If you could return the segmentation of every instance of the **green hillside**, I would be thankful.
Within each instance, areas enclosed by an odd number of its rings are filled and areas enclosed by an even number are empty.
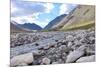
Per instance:
[[[84,29],[88,29],[94,27],[95,27],[95,21],[88,21],[86,22],[81,22],[70,24],[72,25],[65,26],[61,29],[59,30],[71,30]]]

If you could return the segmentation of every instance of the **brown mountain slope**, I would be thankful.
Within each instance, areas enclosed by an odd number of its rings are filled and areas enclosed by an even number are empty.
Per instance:
[[[62,19],[64,20],[61,21],[57,24],[52,27],[52,29],[59,30],[59,29],[62,30],[66,30],[75,29],[73,28],[78,29],[83,29],[93,27],[95,26],[95,6],[91,5],[80,5],[78,6],[73,10],[69,13],[69,15]]]

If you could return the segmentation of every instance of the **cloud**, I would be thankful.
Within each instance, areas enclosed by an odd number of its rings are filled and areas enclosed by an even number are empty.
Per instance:
[[[20,16],[30,15],[36,13],[44,12],[45,11],[45,7],[42,5],[38,3],[28,2],[19,1],[15,1],[11,3],[12,7],[14,3],[15,6],[10,8],[12,9],[10,10],[15,10],[16,7],[17,9],[17,11],[15,11],[11,12],[11,16],[13,17]]]
[[[63,14],[68,14],[69,13],[68,6],[67,4],[62,4],[60,7],[59,15],[60,13],[60,15]]]
[[[17,17],[11,17],[11,21],[15,21],[19,24],[30,23],[34,23],[42,27],[43,28],[49,23],[49,19],[45,19],[44,21],[39,21],[38,18],[38,14],[34,15],[25,16]]]
[[[60,13],[60,15],[63,14],[69,14],[70,11],[74,9],[77,5],[75,4],[62,4],[60,7],[59,15]]]
[[[15,21],[20,24],[29,23],[33,23],[33,21],[37,20],[38,17],[34,15],[35,16],[30,15],[28,16],[23,16],[19,17],[21,16],[17,17],[11,17],[11,20]]]
[[[46,7],[45,11],[46,13],[50,13],[51,11],[54,7],[55,6],[51,3],[47,3],[43,5]]]
[[[50,13],[51,11],[54,7],[55,6],[51,3],[41,3],[28,1],[22,1],[12,0],[11,3],[11,15],[12,17],[21,16],[30,15],[36,13]]]

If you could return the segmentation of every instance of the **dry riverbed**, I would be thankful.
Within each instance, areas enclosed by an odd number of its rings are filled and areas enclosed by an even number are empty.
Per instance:
[[[11,34],[11,43],[10,47],[11,47],[10,51],[11,67],[27,65],[40,65],[55,64],[68,63],[72,63],[89,62],[94,62],[95,60],[95,31],[93,30],[76,30],[78,31],[61,32],[44,32],[28,33],[15,33]]]

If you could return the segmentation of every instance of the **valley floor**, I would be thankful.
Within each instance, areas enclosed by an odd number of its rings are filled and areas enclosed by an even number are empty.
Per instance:
[[[15,33],[11,34],[11,40],[10,38],[11,42],[10,47],[11,47],[10,52],[11,66],[14,67],[20,65],[40,65],[55,64],[68,63],[72,63],[89,62],[94,62],[95,60],[95,31],[93,30],[76,30],[78,31],[61,32],[44,32],[28,33]]]

